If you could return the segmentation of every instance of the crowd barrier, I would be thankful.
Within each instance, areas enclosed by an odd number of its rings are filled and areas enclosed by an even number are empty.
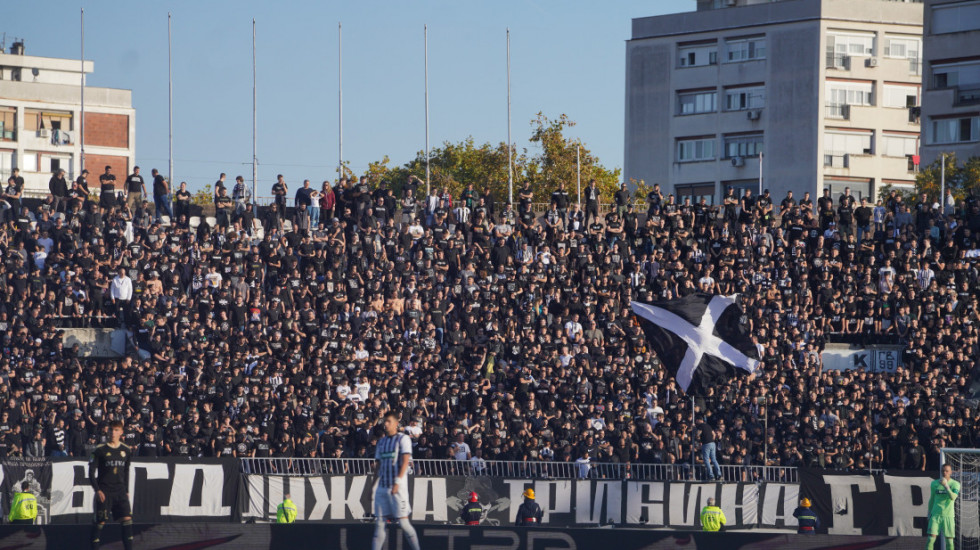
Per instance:
[[[690,530],[700,528],[699,512],[712,497],[727,515],[729,528],[795,531],[797,523],[792,514],[802,496],[811,499],[823,523],[822,532],[833,535],[914,536],[923,534],[928,514],[927,501],[931,477],[922,472],[849,473],[831,470],[801,469],[785,476],[799,478],[799,483],[752,479],[715,482],[695,479],[636,479],[622,475],[614,477],[584,476],[560,478],[561,470],[498,470],[496,475],[435,468],[448,466],[445,461],[418,461],[404,489],[411,499],[411,521],[429,525],[458,525],[460,512],[474,491],[485,512],[480,525],[503,527],[513,524],[525,489],[533,488],[546,525],[572,528],[601,527]],[[269,522],[275,519],[277,506],[288,492],[297,508],[299,522],[349,524],[372,521],[376,479],[366,461],[247,460],[169,457],[156,459],[133,459],[128,486],[135,518],[144,523],[212,522],[217,523]],[[87,479],[87,462],[75,459],[5,459],[0,462],[0,486],[4,515],[14,493],[26,482],[38,499],[38,524],[91,524],[94,509],[94,493]],[[977,516],[977,497],[966,496],[958,503],[968,518]],[[980,539],[980,528],[973,526],[963,531],[964,536]]]
[[[225,549],[248,550],[359,550],[371,547],[373,527],[368,525],[295,524],[291,525],[182,523],[178,524],[135,524],[134,529],[134,547],[143,550]],[[621,529],[614,532],[616,550],[756,550],[778,548],[792,548],[800,550],[859,548],[864,549],[899,550],[921,549],[923,538],[903,537],[848,536],[724,532],[720,533],[679,532]],[[419,526],[417,530],[422,548],[429,550],[588,550],[609,546],[613,533],[603,529],[578,529],[436,526]],[[73,525],[55,525],[28,527],[0,525],[0,548],[15,548],[19,550],[75,550],[86,547],[90,534],[89,526]],[[401,550],[407,547],[398,528],[390,527],[384,550]],[[116,549],[121,542],[117,525],[110,525],[102,532],[103,546]]]

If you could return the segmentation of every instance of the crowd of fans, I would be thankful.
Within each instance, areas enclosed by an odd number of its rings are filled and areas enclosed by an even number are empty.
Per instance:
[[[967,386],[978,350],[978,241],[980,201],[946,198],[938,205],[923,195],[907,203],[895,192],[874,203],[850,194],[780,198],[729,189],[718,207],[654,191],[636,198],[624,187],[612,197],[601,197],[593,183],[583,190],[582,206],[561,186],[543,212],[526,183],[513,206],[471,185],[457,197],[414,178],[398,186],[354,180],[292,190],[281,176],[272,188],[274,202],[253,215],[251,191],[240,177],[231,192],[218,180],[213,220],[192,218],[185,184],[176,192],[156,173],[153,205],[137,172],[118,187],[109,169],[100,178],[101,198],[90,200],[86,175],[32,204],[22,198],[23,180],[15,173],[4,188],[0,281],[0,456],[83,456],[101,439],[110,420],[125,421],[125,440],[145,456],[373,457],[380,417],[391,408],[401,413],[418,458],[686,465],[701,463],[701,444],[715,441],[720,464],[919,469],[937,469],[940,447],[972,447],[977,430]],[[648,345],[630,313],[630,304],[697,293],[740,294],[744,325],[765,354],[755,377],[737,377],[692,400],[682,392]],[[823,370],[821,351],[831,342],[903,345],[902,365],[884,372]],[[130,334],[127,354],[119,359],[87,359],[63,344],[63,328],[92,326],[123,327]]]

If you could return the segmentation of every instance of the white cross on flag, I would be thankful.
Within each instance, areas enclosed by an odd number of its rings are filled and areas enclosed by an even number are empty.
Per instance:
[[[680,387],[689,393],[698,393],[733,376],[737,367],[752,374],[759,363],[759,351],[739,321],[742,313],[733,296],[713,296],[701,294],[693,294],[682,298],[650,304],[633,301],[631,305],[649,344],[668,370],[674,375]]]

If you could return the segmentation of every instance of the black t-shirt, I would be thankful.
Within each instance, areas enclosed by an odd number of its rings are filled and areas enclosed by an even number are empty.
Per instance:
[[[136,174],[131,174],[126,181],[126,185],[129,192],[141,192],[143,188],[144,183],[143,176]]]
[[[166,182],[164,178],[161,174],[157,174],[154,178],[153,187],[153,191],[154,195],[159,196],[166,195],[168,191]]]
[[[96,491],[113,492],[125,492],[128,488],[128,475],[132,453],[131,447],[121,443],[115,449],[106,444],[98,446],[91,455],[89,465],[89,479],[92,486]]]
[[[115,183],[116,179],[114,174],[102,174],[100,177],[100,183],[102,188],[102,192],[114,192],[115,188]]]

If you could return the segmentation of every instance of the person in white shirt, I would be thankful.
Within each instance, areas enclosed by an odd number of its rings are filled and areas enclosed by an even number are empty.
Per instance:
[[[350,387],[345,380],[339,384],[336,389],[336,393],[339,400],[343,401],[347,399],[351,392]]]
[[[416,439],[421,436],[422,432],[419,420],[413,419],[407,427],[403,431],[413,439]]]
[[[368,382],[368,378],[366,376],[362,376],[360,381],[355,386],[354,391],[359,397],[361,401],[367,401],[371,388],[371,384]]]
[[[133,294],[133,285],[132,280],[127,274],[125,268],[120,267],[117,276],[113,278],[110,284],[110,296],[117,309],[117,315],[121,326],[125,325],[125,315],[128,311],[128,306]]]
[[[471,450],[468,444],[464,441],[465,435],[461,433],[457,437],[457,441],[451,445],[454,458],[459,461],[465,461],[471,459]]]
[[[580,479],[588,479],[591,468],[591,461],[588,450],[585,450],[582,457],[578,458],[575,462],[576,463],[577,477]]]

